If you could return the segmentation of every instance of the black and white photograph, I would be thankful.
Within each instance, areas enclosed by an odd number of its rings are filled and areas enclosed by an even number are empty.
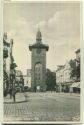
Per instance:
[[[55,122],[53,123],[60,122],[72,122],[72,123],[76,122],[80,123],[81,119],[81,60],[81,1],[75,1],[45,1],[23,2],[17,1],[19,2],[4,2],[3,13],[3,121],[11,123],[12,122],[41,122],[39,123],[46,122]]]

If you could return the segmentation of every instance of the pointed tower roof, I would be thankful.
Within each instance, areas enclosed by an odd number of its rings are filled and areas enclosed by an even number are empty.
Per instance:
[[[36,35],[36,41],[37,43],[41,43],[42,39],[42,37],[39,27]]]
[[[40,31],[38,27],[38,30],[36,36],[36,43],[32,44],[34,45],[29,45],[29,50],[32,51],[32,49],[37,48],[42,49],[46,49],[47,52],[49,48],[49,46],[47,45],[42,43],[42,36]]]

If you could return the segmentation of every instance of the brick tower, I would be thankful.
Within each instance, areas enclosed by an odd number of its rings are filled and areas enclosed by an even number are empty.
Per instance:
[[[29,45],[29,49],[31,52],[31,85],[32,91],[36,91],[37,90],[42,91],[46,91],[46,74],[45,76],[46,72],[46,51],[48,51],[49,47],[48,45],[42,43],[42,36],[40,30],[38,30],[36,36],[36,43],[32,45]]]

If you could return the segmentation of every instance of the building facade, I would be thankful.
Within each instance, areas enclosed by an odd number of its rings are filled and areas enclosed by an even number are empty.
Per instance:
[[[73,88],[78,91],[80,91],[80,50],[79,48],[76,52],[76,56],[75,59],[72,60],[72,59],[69,61],[65,63],[65,65],[58,66],[56,72],[56,80],[57,88],[59,89],[56,89],[60,92],[66,92],[64,91],[69,92],[69,91],[73,92]]]
[[[24,79],[25,77],[23,75],[21,70],[16,70],[16,77],[15,88],[17,89],[19,86],[20,91],[23,91],[24,87]]]
[[[29,49],[31,52],[31,85],[32,91],[36,91],[39,87],[39,91],[46,91],[46,51],[48,51],[49,47],[48,45],[42,43],[42,36],[40,31],[38,30],[36,37],[36,43],[32,45],[29,45]]]
[[[10,94],[11,89],[13,91],[14,90],[15,82],[15,68],[17,67],[16,64],[15,62],[14,64],[14,60],[12,52],[13,44],[13,39],[12,39],[9,41],[8,42],[7,33],[4,33],[3,40],[3,86],[4,96],[6,96],[9,92]]]
[[[10,43],[8,43],[7,37],[7,33],[4,33],[3,40],[3,85],[4,93],[9,87],[9,81],[10,67]]]
[[[21,71],[22,70],[16,70],[16,80],[19,81],[20,81],[21,76],[23,75]]]
[[[24,82],[24,86],[28,86],[28,79],[27,75],[23,75]]]
[[[75,53],[76,53],[76,60],[75,58],[76,62],[76,82],[73,83],[70,87],[70,92],[80,93],[81,90],[80,85],[81,82],[80,77],[80,64],[81,66],[80,57],[80,49],[77,49]]]
[[[66,91],[69,91],[69,87],[72,81],[71,76],[71,72],[72,70],[70,65],[68,61],[65,65],[58,66],[56,72],[56,82],[58,89],[58,91],[62,92],[61,91],[63,92]]]
[[[30,89],[31,87],[31,69],[27,69],[27,85]]]

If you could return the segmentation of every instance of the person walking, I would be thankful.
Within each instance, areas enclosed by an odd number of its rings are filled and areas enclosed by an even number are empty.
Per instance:
[[[55,93],[56,91],[56,86],[55,84],[54,91]]]
[[[10,88],[10,100],[12,97],[12,88]]]
[[[13,91],[13,97],[14,103],[16,100],[16,96],[15,98],[16,92],[15,88]]]
[[[28,97],[25,91],[24,93],[25,101],[28,101]]]

